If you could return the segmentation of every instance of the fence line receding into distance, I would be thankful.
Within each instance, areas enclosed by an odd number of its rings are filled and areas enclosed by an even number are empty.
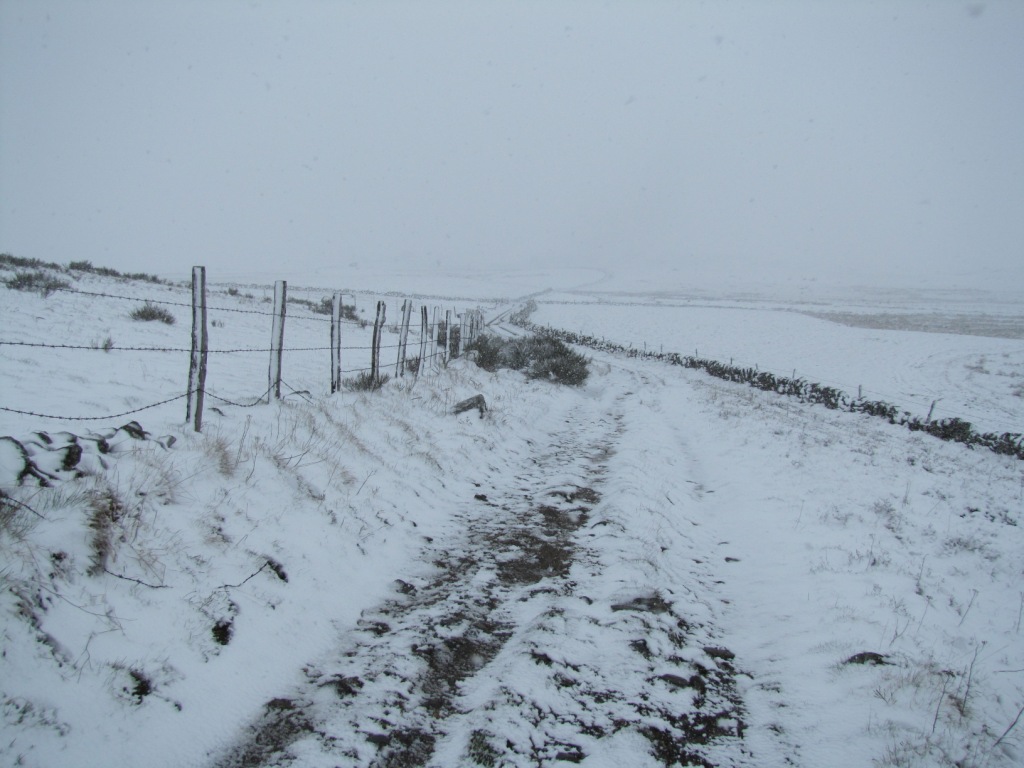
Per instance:
[[[408,371],[417,376],[426,370],[439,371],[452,359],[459,357],[459,329],[450,327],[453,310],[445,309],[446,323],[437,324],[440,308],[433,307],[434,324],[427,323],[428,309],[425,304],[420,308],[419,358],[409,359],[408,347],[414,302],[404,300],[401,322],[395,329],[385,327],[386,303],[380,300],[371,343],[343,345],[344,327],[366,328],[367,323],[354,318],[354,307],[345,307],[342,292],[335,292],[324,304],[330,303],[330,318],[296,316],[291,320],[329,322],[328,345],[287,347],[285,341],[285,320],[288,301],[286,281],[276,281],[274,288],[273,312],[226,307],[208,307],[206,267],[193,267],[190,303],[63,288],[61,292],[120,300],[185,307],[191,310],[191,343],[189,347],[116,346],[109,340],[105,345],[57,344],[1,339],[0,346],[111,352],[189,353],[187,391],[127,411],[97,416],[47,414],[0,405],[1,411],[60,421],[98,421],[130,415],[182,399],[186,400],[185,420],[197,432],[201,431],[204,405],[209,398],[228,405],[248,407],[282,398],[282,385],[295,392],[283,379],[284,351],[329,352],[329,392],[333,394],[343,388],[345,375],[371,375],[378,384],[383,381],[381,354],[382,349],[395,349],[398,355],[395,376],[400,379]],[[241,403],[212,393],[207,389],[208,359],[210,354],[251,353],[269,354],[268,389],[249,403]],[[271,337],[269,347],[251,347],[235,349],[210,349],[208,324],[210,311],[271,316]],[[457,316],[467,328],[466,339],[471,340],[482,326],[482,312],[469,308]],[[342,369],[343,352],[364,353],[369,350],[371,366]],[[383,335],[389,331],[399,335],[397,344],[383,344]],[[319,307],[299,298],[296,303],[308,305],[317,312]],[[345,309],[351,310],[351,319],[346,318]]]

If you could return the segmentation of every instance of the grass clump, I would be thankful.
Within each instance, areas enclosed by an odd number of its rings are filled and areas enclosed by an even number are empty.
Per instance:
[[[30,516],[24,514],[24,510],[28,510],[42,520],[41,515],[30,507],[6,494],[3,490],[0,490],[0,542],[6,537],[13,541],[22,541],[34,526],[35,522]]]
[[[56,291],[72,287],[69,282],[62,280],[43,270],[36,270],[31,272],[18,272],[12,277],[5,280],[5,284],[8,289],[23,291],[38,292],[45,298]]]
[[[73,271],[84,272],[101,276],[129,280],[145,282],[156,284],[165,284],[166,282],[157,276],[146,273],[124,273],[111,268],[94,266],[89,260],[83,260],[79,261],[73,261],[68,264],[68,269]]]
[[[317,314],[332,315],[333,309],[333,297],[324,297],[318,302],[298,297],[293,297],[289,296],[287,300],[288,303],[304,306],[312,312]],[[357,321],[356,307],[354,305],[342,304],[341,309],[341,320]]]
[[[109,352],[114,349],[114,341],[109,334],[105,339],[101,341],[94,339],[89,345],[94,349],[101,349],[106,352]]]
[[[32,269],[40,269],[44,268],[56,270],[62,270],[61,266],[55,263],[47,262],[33,258],[17,257],[8,253],[0,253],[0,267]]]
[[[106,489],[92,494],[89,501],[90,511],[88,526],[92,533],[90,542],[91,556],[91,563],[87,571],[88,575],[95,577],[105,572],[115,546],[117,528],[127,512],[125,505],[112,489]]]
[[[467,347],[468,351],[477,352],[477,366],[489,371],[505,368],[522,371],[531,379],[540,379],[573,386],[581,386],[589,376],[589,362],[587,358],[556,338],[545,335],[536,335],[524,338],[502,339],[490,334],[482,334]]]
[[[374,377],[371,372],[365,371],[352,378],[346,379],[342,382],[344,387],[351,391],[375,391],[379,390],[390,380],[390,376],[383,374]]]
[[[174,315],[167,309],[156,305],[148,301],[131,312],[131,318],[136,320],[145,321],[158,321],[172,326],[176,321]]]

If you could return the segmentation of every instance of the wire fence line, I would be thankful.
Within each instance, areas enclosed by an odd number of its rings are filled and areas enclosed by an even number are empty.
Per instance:
[[[459,354],[464,328],[479,328],[483,322],[466,322],[480,313],[476,309],[458,313],[451,309],[433,308],[433,321],[428,322],[427,306],[421,308],[423,323],[410,324],[412,304],[408,299],[403,305],[404,323],[384,325],[385,307],[383,301],[372,344],[364,341],[371,325],[367,321],[340,316],[339,308],[354,314],[354,305],[340,305],[341,294],[336,293],[333,317],[287,314],[286,306],[326,306],[329,298],[323,299],[319,305],[305,299],[289,300],[269,311],[206,305],[205,268],[196,268],[202,270],[203,280],[201,293],[203,333],[202,349],[203,377],[201,386],[193,382],[191,369],[186,391],[161,398],[155,402],[114,413],[94,415],[43,413],[44,408],[18,407],[13,403],[0,404],[0,411],[29,417],[70,422],[97,421],[121,418],[184,400],[188,401],[187,422],[197,402],[200,408],[204,397],[228,406],[246,408],[269,402],[283,385],[292,395],[307,396],[319,386],[294,386],[279,377],[275,385],[273,356],[283,353],[332,353],[332,371],[331,392],[348,385],[358,386],[366,383],[339,377],[365,377],[370,373],[378,386],[390,377],[382,371],[394,370],[395,377],[414,376],[439,370]],[[191,347],[171,346],[114,345],[108,335],[105,343],[51,343],[7,338],[0,340],[0,347],[83,352],[189,355],[193,362],[197,357],[195,320],[199,317],[195,282],[192,303],[180,301],[72,288],[56,289],[62,292],[90,298],[187,308],[193,313],[193,343]],[[272,356],[270,387],[256,398],[224,397],[205,385],[205,355],[211,355],[263,354]],[[270,346],[250,346],[220,349],[210,348],[205,339],[207,315],[221,312],[274,318],[281,323],[281,337],[272,338]],[[330,325],[331,345],[288,346],[284,343],[283,328],[285,317],[290,323],[296,321]],[[389,366],[380,359],[381,350],[400,353],[397,361]],[[400,334],[398,343],[381,343],[384,333]],[[339,362],[341,353],[355,353],[355,360],[349,355],[349,365],[342,367]],[[341,328],[349,328],[347,344],[340,344]],[[374,353],[370,366],[359,359],[368,351]],[[265,331],[242,327],[242,334]],[[252,298],[228,292],[230,296],[243,300]],[[199,418],[195,422],[198,432]]]
[[[4,406],[0,406],[0,411],[58,421],[99,421],[118,418],[135,414],[187,398],[195,392],[190,390],[157,402],[119,413],[96,416],[75,416],[47,414]],[[266,403],[269,388],[251,403],[241,403],[223,397],[204,388],[203,394],[222,403],[236,407],[247,408]],[[342,373],[346,375],[368,373],[373,369],[369,366],[343,369]],[[94,350],[90,347],[70,347],[66,345],[22,344],[25,346],[64,349],[68,348]],[[123,348],[132,351],[166,351],[189,352],[189,349]],[[330,347],[290,349],[287,351],[328,351]],[[234,350],[234,351],[270,353],[270,349],[263,350]],[[428,360],[438,359],[441,355],[436,352],[428,356]],[[293,394],[299,394],[305,390],[298,390],[288,385]],[[351,347],[350,349],[369,350],[369,346],[363,347]],[[390,345],[382,348],[396,349],[399,345]],[[0,342],[0,344],[18,344],[10,342]]]
[[[0,406],[0,411],[60,421],[96,421],[119,418],[137,413],[187,398],[191,393],[188,392],[148,405],[120,413],[100,416],[58,416]]]
[[[181,347],[142,347],[124,346],[52,344],[37,342],[23,342],[0,340],[0,346],[9,346],[102,352],[115,351],[148,352],[181,353],[190,353],[192,349]],[[207,349],[208,354],[269,353],[274,350],[270,348],[240,348],[236,349]],[[288,347],[287,352],[329,351],[333,347],[327,346],[316,347]],[[340,349],[351,351],[368,350],[372,348],[368,345],[344,346]],[[397,349],[401,345],[381,345],[379,349]]]

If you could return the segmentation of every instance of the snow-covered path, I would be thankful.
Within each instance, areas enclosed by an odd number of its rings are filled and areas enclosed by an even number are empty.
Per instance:
[[[621,450],[653,439],[653,452],[661,453],[661,439],[633,403],[646,375],[634,373],[575,398],[549,400],[527,435],[509,434],[516,466],[495,466],[484,456],[472,470],[477,493],[452,515],[446,529],[424,548],[423,563],[400,569],[393,598],[362,615],[357,625],[340,634],[337,654],[306,666],[307,684],[270,701],[245,738],[217,761],[218,766],[270,765],[296,758],[303,766],[364,765],[547,765],[561,762],[594,765],[748,765],[743,739],[745,711],[736,687],[733,651],[715,642],[708,599],[692,580],[696,565],[680,519],[665,513],[674,496],[684,501],[686,477],[651,481],[660,471],[648,449]],[[675,549],[675,568],[666,568],[663,553]],[[630,463],[629,472],[616,467],[610,482],[609,466]]]
[[[530,402],[510,397],[498,411],[501,451],[490,442],[467,470],[474,491],[432,536],[420,559],[397,568],[394,595],[340,633],[336,652],[304,666],[305,684],[268,702],[245,736],[216,760],[216,765],[391,766],[421,765],[758,766],[866,765],[883,753],[896,765],[906,756],[982,749],[988,730],[967,738],[952,725],[966,717],[1004,719],[1002,710],[962,703],[1015,658],[1006,642],[979,658],[978,651],[1011,628],[970,622],[957,547],[985,549],[979,538],[1001,537],[1012,520],[967,520],[959,529],[948,514],[946,537],[934,536],[934,509],[995,507],[1000,498],[961,473],[965,462],[997,485],[1013,483],[1015,464],[983,452],[973,452],[855,415],[832,413],[676,368],[594,354],[594,378],[584,389]],[[1006,603],[1013,588],[1013,561],[1002,562],[993,552],[989,599]]]

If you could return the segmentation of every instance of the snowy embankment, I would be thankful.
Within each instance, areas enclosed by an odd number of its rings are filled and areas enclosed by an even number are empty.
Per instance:
[[[247,409],[219,404],[200,435],[185,429],[178,403],[133,416],[154,437],[175,436],[176,442],[126,439],[83,477],[46,488],[3,486],[16,504],[4,504],[0,747],[6,763],[50,765],[516,765],[1017,765],[1022,753],[1017,715],[1024,704],[1024,641],[1021,633],[1024,483],[1021,461],[903,431],[871,418],[827,411],[675,367],[596,354],[584,388],[560,388],[507,372],[485,373],[467,361],[372,393],[324,394],[318,366],[297,353],[284,378],[309,394]],[[152,402],[183,388],[177,359],[4,348],[3,399],[23,410],[57,414]],[[133,346],[180,346],[187,329],[135,324],[116,301],[5,292],[5,333],[24,341],[74,332]],[[227,399],[263,392],[262,358],[248,367],[243,356],[210,371],[210,383]],[[269,334],[242,315],[213,330],[218,343],[241,348]],[[4,433],[26,440],[34,430],[75,430],[78,425],[5,415]],[[450,415],[452,403],[481,392],[489,413]]]

